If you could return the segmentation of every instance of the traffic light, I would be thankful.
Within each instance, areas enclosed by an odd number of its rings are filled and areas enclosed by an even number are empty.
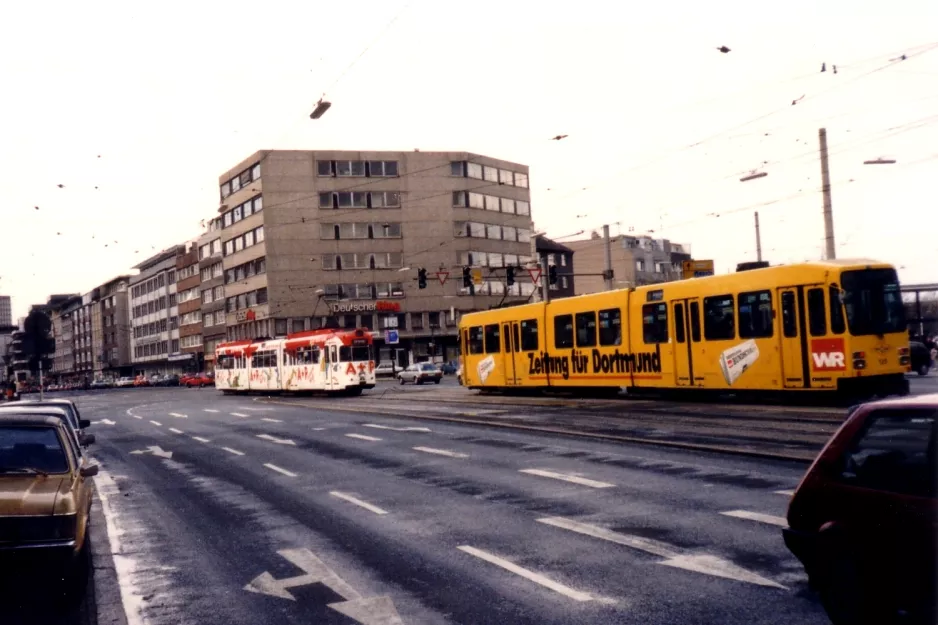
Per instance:
[[[510,265],[506,269],[506,283],[509,288],[515,283],[515,267]]]
[[[557,269],[555,265],[551,265],[548,272],[549,284],[553,285],[557,283]]]
[[[471,288],[473,285],[470,267],[466,266],[463,269],[463,284],[464,288]]]
[[[427,270],[423,268],[418,269],[418,289],[425,289],[427,286]]]

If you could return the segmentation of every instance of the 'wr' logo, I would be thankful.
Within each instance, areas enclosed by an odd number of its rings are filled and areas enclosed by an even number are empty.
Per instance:
[[[811,353],[815,371],[841,371],[846,369],[844,343],[843,339],[815,339],[811,341]]]

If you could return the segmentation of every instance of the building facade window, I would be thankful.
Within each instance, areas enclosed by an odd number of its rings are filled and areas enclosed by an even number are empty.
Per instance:
[[[321,177],[399,177],[398,161],[361,161],[339,160],[334,161],[324,160],[317,160],[317,175]]]
[[[256,163],[232,178],[220,185],[220,191],[221,199],[223,200],[233,193],[245,187],[252,182],[260,179],[261,175],[261,168],[260,163]]]
[[[458,207],[473,208],[509,214],[523,215],[525,216],[530,214],[530,206],[527,201],[515,200],[468,191],[454,191],[452,203],[454,207]]]
[[[227,256],[252,246],[260,243],[264,241],[264,227],[260,226],[224,243],[224,255]]]
[[[363,222],[359,223],[321,223],[321,238],[330,240],[347,239],[369,239],[402,238],[402,228],[401,223],[395,222]]]

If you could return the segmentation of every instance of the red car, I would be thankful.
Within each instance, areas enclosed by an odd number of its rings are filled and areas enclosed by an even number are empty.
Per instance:
[[[935,623],[938,610],[936,604],[936,537],[938,533],[936,422],[938,415],[938,394],[866,403],[852,408],[846,421],[832,437],[802,479],[790,503],[783,535],[786,545],[804,566],[812,588],[817,590],[830,619],[835,624]]]
[[[201,373],[197,374],[187,374],[180,377],[179,382],[180,386],[204,388],[202,387],[215,386],[214,377],[209,374]]]

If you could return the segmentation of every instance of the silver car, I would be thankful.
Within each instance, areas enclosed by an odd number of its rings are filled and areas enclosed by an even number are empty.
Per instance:
[[[402,385],[408,382],[419,385],[428,382],[440,383],[443,376],[442,370],[434,364],[425,362],[411,365],[399,373],[398,377]]]

